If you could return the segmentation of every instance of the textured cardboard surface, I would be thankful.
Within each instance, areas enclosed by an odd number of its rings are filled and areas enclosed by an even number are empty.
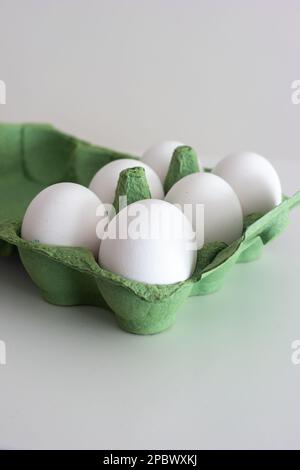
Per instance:
[[[113,204],[117,214],[120,209],[119,204],[123,197],[126,197],[127,205],[145,199],[151,198],[151,194],[146,178],[145,169],[141,167],[136,167],[124,170],[120,173],[115,195],[114,203]]]
[[[0,125],[0,255],[10,255],[17,248],[25,268],[47,301],[60,305],[72,305],[89,304],[111,309],[115,314],[119,325],[125,330],[140,334],[152,334],[164,330],[174,323],[178,309],[189,295],[202,295],[214,292],[222,286],[231,267],[237,262],[246,262],[258,258],[261,254],[263,246],[284,230],[289,222],[289,211],[300,203],[300,191],[290,198],[285,198],[281,205],[262,217],[255,215],[248,217],[245,224],[243,236],[229,246],[218,242],[205,245],[198,253],[197,265],[194,274],[189,280],[172,285],[162,286],[149,285],[129,280],[104,270],[97,264],[89,250],[81,248],[55,247],[24,241],[19,236],[22,217],[28,204],[35,194],[48,185],[60,181],[72,181],[88,185],[94,173],[105,164],[117,158],[127,158],[131,156],[93,146],[57,131],[49,125]],[[144,177],[144,173],[136,169],[129,173],[125,171],[116,191],[121,194],[130,194],[129,200],[136,200],[147,193],[147,188],[140,184]],[[173,161],[178,165],[177,158]]]
[[[167,175],[164,184],[165,195],[169,191],[174,184],[185,176],[190,174],[199,172],[199,167],[197,155],[195,151],[190,147],[186,146],[182,146],[176,148],[172,157]]]

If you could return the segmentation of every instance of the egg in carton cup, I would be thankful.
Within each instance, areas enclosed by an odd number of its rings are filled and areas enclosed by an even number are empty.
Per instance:
[[[251,214],[244,218],[243,234],[230,244],[216,241],[206,243],[197,253],[197,261],[193,273],[189,279],[172,284],[148,284],[128,279],[101,267],[90,250],[86,248],[47,245],[33,241],[27,241],[20,237],[23,215],[30,201],[43,189],[55,183],[67,181],[87,186],[100,168],[112,161],[125,158],[139,160],[135,157],[93,145],[60,132],[48,125],[26,124],[0,124],[0,255],[12,255],[16,249],[26,270],[45,300],[56,305],[92,305],[113,311],[120,327],[126,331],[138,334],[155,334],[168,328],[175,322],[177,312],[190,296],[209,294],[220,289],[225,281],[227,275],[235,263],[253,261],[261,256],[264,245],[281,233],[288,226],[290,210],[300,203],[300,191],[291,197],[283,197],[282,203],[264,215]],[[121,172],[114,201],[117,213],[119,197],[126,195],[129,203],[149,197],[150,193],[144,169],[136,166]],[[197,157],[189,147],[183,146],[175,150],[164,184],[166,192],[182,178],[198,171]]]

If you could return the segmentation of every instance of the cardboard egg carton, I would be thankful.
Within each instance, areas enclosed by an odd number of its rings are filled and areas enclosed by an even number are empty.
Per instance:
[[[130,280],[101,268],[88,249],[82,248],[51,246],[23,240],[20,236],[22,218],[28,205],[35,195],[44,188],[52,184],[65,181],[75,182],[87,186],[95,173],[104,165],[116,159],[136,157],[92,145],[58,131],[49,125],[29,124],[0,124],[0,255],[7,256],[18,253],[26,270],[46,301],[58,305],[92,305],[111,310],[114,314],[120,327],[126,331],[138,334],[155,334],[168,328],[175,322],[177,312],[185,303],[189,296],[199,296],[217,291],[221,288],[231,268],[238,262],[248,262],[259,258],[265,245],[287,228],[290,210],[300,203],[300,191],[291,197],[283,197],[282,203],[262,217],[256,213],[244,219],[244,230],[241,237],[228,246],[221,242],[215,242],[204,245],[198,252],[196,268],[191,278],[185,281],[170,285],[151,285]],[[134,178],[134,172],[129,173],[126,169],[119,181],[117,192],[124,191],[130,202],[136,201],[149,191],[146,180],[142,181],[143,187]],[[169,188],[181,177],[194,170],[187,164],[179,165],[177,160],[170,169],[166,183]],[[187,147],[182,149],[182,157],[187,163],[192,150]]]

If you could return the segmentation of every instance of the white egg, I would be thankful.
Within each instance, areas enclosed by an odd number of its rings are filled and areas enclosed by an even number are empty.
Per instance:
[[[150,284],[171,284],[188,279],[194,271],[197,257],[194,232],[189,221],[179,209],[165,201],[150,199],[133,203],[120,211],[109,224],[107,232],[108,236],[102,240],[99,252],[99,264],[106,269],[129,279]]]
[[[74,183],[59,183],[50,186],[40,192],[30,203],[25,213],[22,225],[21,232],[22,238],[28,241],[36,241],[44,244],[62,246],[84,247],[90,249],[96,258],[99,248],[100,241],[96,233],[96,227],[100,217],[96,217],[96,212],[101,205],[101,201],[92,191],[85,187]]]
[[[155,145],[146,150],[142,156],[142,160],[148,165],[154,169],[159,176],[162,182],[164,182],[167,175],[170,163],[174,152],[177,147],[186,145],[182,143],[177,141],[166,141]],[[199,168],[201,169],[200,159],[198,157]]]
[[[190,220],[197,235],[198,248],[201,248],[202,244],[215,241],[221,241],[229,244],[241,236],[243,228],[243,218],[241,206],[237,196],[229,184],[221,178],[215,175],[208,173],[194,173],[183,178],[174,185],[167,194],[165,200],[173,204],[178,204]]]
[[[270,162],[263,157],[253,152],[240,152],[229,155],[219,162],[213,171],[213,173],[221,177],[231,185],[239,198],[243,211],[244,216],[254,213],[264,214],[282,202],[282,193],[281,184],[278,175]]]
[[[89,187],[101,200],[104,204],[112,204],[114,201],[116,189],[120,173],[127,168],[142,167],[145,169],[146,177],[152,198],[162,199],[164,196],[163,188],[160,179],[153,169],[141,161],[130,159],[120,159],[111,162],[101,168],[94,176],[90,183]]]

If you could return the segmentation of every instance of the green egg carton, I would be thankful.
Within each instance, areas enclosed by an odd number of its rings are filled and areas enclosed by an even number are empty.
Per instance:
[[[129,280],[101,268],[89,250],[82,248],[50,246],[23,240],[20,236],[21,221],[28,204],[39,191],[52,184],[65,181],[75,182],[87,186],[95,173],[104,165],[116,159],[136,157],[92,145],[58,131],[48,125],[26,124],[0,124],[0,255],[7,256],[18,253],[26,270],[46,301],[58,305],[92,305],[112,310],[120,327],[126,331],[138,334],[155,334],[168,328],[175,322],[177,312],[189,296],[209,294],[220,289],[235,262],[249,262],[260,257],[264,246],[285,229],[289,221],[290,210],[300,203],[300,191],[291,197],[284,197],[281,204],[262,217],[254,214],[244,221],[244,231],[242,237],[229,246],[220,242],[206,244],[198,253],[196,268],[191,278],[186,281],[170,285],[151,285]],[[130,202],[143,198],[149,190],[142,171],[127,170],[121,174],[116,195],[126,194]],[[182,147],[180,151],[175,151],[165,184],[165,190],[181,177],[196,170],[196,158],[190,147]]]

